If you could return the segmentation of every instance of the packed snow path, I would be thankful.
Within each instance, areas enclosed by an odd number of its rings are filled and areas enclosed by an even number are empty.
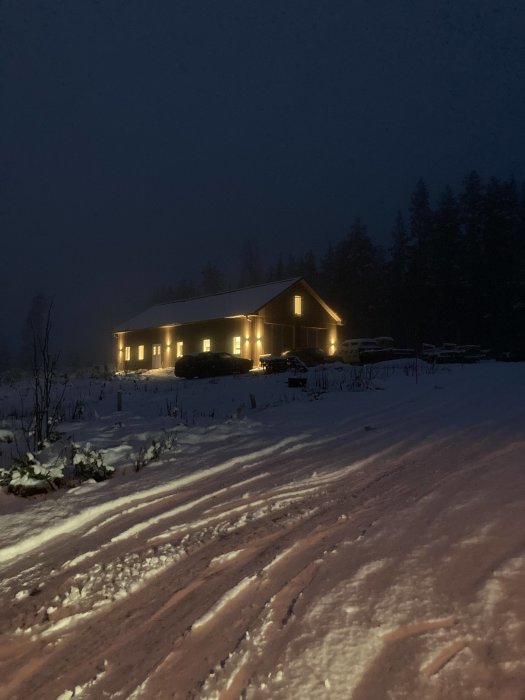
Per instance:
[[[406,376],[379,393],[326,395],[306,403],[266,410],[249,430],[231,426],[231,439],[208,443],[170,463],[100,485],[83,487],[56,500],[34,503],[1,518],[0,547],[1,587],[0,698],[15,700],[83,698],[201,698],[233,699],[350,698],[361,700],[384,698],[518,700],[525,697],[525,376],[522,366],[488,365],[462,368],[409,385]]]

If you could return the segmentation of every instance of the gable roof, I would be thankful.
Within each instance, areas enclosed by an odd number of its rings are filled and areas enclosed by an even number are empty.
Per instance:
[[[204,321],[232,316],[256,313],[262,306],[300,280],[300,277],[273,283],[254,286],[233,291],[156,305],[147,309],[123,324],[118,330],[123,331],[157,327],[167,325]]]
[[[149,328],[198,322],[234,316],[256,314],[260,309],[294,285],[301,281],[330,314],[340,323],[339,317],[318,296],[301,277],[297,277],[280,281],[268,283],[222,293],[152,306],[120,325],[115,332],[119,332]]]

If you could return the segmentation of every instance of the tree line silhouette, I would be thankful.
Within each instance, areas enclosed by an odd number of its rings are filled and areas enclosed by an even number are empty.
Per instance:
[[[459,193],[446,186],[433,208],[425,181],[420,178],[411,196],[407,216],[398,213],[391,231],[388,249],[374,243],[364,222],[358,217],[340,240],[330,244],[317,256],[311,251],[280,257],[264,270],[255,242],[245,242],[239,256],[241,274],[234,284],[212,262],[203,267],[200,283],[182,280],[175,286],[164,285],[153,294],[150,303],[159,303],[302,275],[342,317],[346,325],[344,332],[345,337],[390,335],[399,343],[417,347],[423,342],[479,343],[496,351],[525,346],[525,187],[517,185],[512,178],[504,180],[493,177],[484,183],[475,171],[463,179]]]

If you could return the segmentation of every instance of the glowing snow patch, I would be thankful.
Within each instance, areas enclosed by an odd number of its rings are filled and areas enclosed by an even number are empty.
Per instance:
[[[47,627],[46,629],[40,632],[42,637],[46,637],[70,627],[82,620],[85,620],[95,615],[98,611],[93,610],[88,612],[78,613],[61,619]],[[28,633],[30,630],[26,630]]]
[[[382,569],[387,564],[389,560],[385,559],[383,560],[377,560],[369,563],[361,567],[356,573],[354,577],[354,581],[360,582],[365,579],[372,574]]]
[[[254,574],[253,576],[247,577],[243,579],[233,588],[222,596],[212,608],[203,616],[193,623],[192,629],[197,629],[203,626],[212,620],[214,616],[218,614],[225,606],[245,589],[257,578]]]
[[[214,557],[210,562],[210,566],[219,565],[237,557],[241,553],[245,550],[244,549],[241,549],[233,551]]]
[[[296,543],[280,553],[270,562],[261,570],[266,573],[272,568],[285,558],[291,554],[297,547],[297,543]]]
[[[85,690],[88,690],[94,687],[103,676],[105,675],[108,664],[107,660],[104,660],[102,667],[96,675],[90,680],[84,684],[75,686],[74,690],[67,690],[62,693],[56,700],[68,700],[82,696]]]

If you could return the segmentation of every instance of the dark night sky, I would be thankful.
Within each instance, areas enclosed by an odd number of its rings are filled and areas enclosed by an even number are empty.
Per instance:
[[[256,238],[262,251],[323,250],[329,241],[340,239],[356,215],[364,218],[375,241],[385,243],[397,209],[406,207],[418,176],[423,176],[434,196],[448,183],[456,188],[471,168],[486,176],[525,178],[525,3],[500,0],[300,0],[279,2],[243,0],[0,0],[1,157],[0,228],[1,322],[14,346],[31,297],[39,290],[55,295],[57,329],[69,337],[66,346],[90,354],[116,323],[139,309],[155,287],[183,276],[196,279],[208,259],[237,276],[236,241]]]

